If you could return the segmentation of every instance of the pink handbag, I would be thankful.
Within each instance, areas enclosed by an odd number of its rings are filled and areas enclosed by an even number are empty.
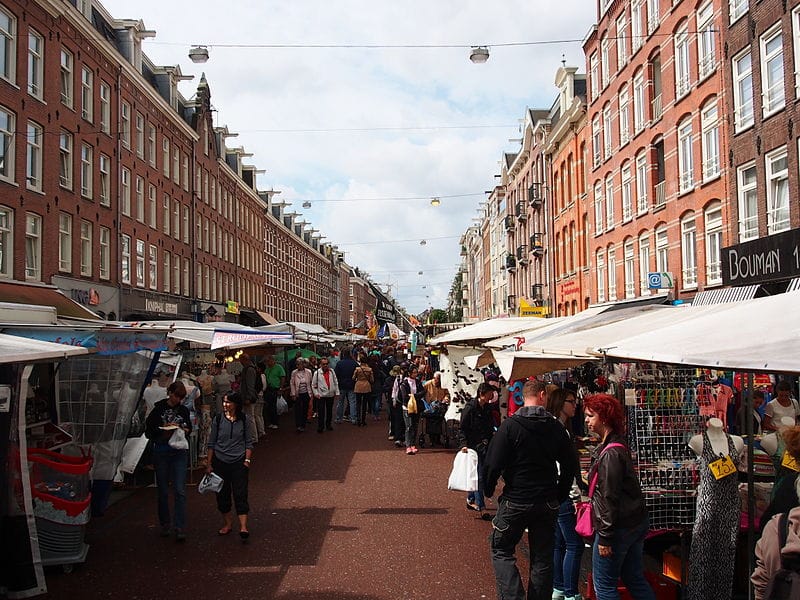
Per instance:
[[[597,482],[597,473],[595,468],[590,478],[589,491],[589,502],[576,502],[576,524],[575,529],[577,533],[583,537],[591,538],[595,534],[593,523],[592,501],[591,501]],[[598,461],[607,450],[613,447],[625,447],[620,443],[611,443],[605,447],[598,458]]]

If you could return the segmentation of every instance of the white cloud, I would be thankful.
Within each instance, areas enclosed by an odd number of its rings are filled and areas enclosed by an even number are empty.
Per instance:
[[[234,142],[255,155],[249,161],[267,172],[259,180],[260,187],[278,189],[315,228],[346,252],[349,263],[373,274],[374,281],[393,284],[393,293],[412,314],[428,306],[443,307],[460,258],[458,237],[469,224],[482,196],[444,199],[438,209],[430,206],[427,197],[480,193],[493,187],[502,152],[515,149],[507,139],[517,137],[517,124],[527,106],[548,108],[557,96],[552,79],[562,59],[585,70],[580,43],[504,46],[508,43],[583,38],[596,15],[580,0],[554,2],[511,0],[496,3],[474,0],[413,0],[397,3],[356,0],[239,1],[222,4],[205,0],[182,2],[108,0],[103,3],[115,18],[141,18],[158,36],[145,44],[145,51],[157,64],[180,64],[184,73],[198,75],[205,70],[219,123],[240,134]],[[466,48],[228,48],[226,44],[261,45],[490,45],[491,57],[485,65],[472,65]],[[290,132],[278,130],[448,126],[504,125],[499,128],[376,131]],[[301,209],[303,199],[419,197],[424,201],[312,202],[312,209]],[[185,55],[195,43],[211,44],[209,63],[195,66]],[[184,95],[192,96],[198,79],[181,85]]]

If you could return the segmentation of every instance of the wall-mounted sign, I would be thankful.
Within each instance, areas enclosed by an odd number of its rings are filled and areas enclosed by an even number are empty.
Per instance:
[[[671,272],[648,272],[648,285],[649,289],[670,289],[674,287],[674,280]]]
[[[724,285],[741,286],[788,279],[800,276],[800,228],[722,248],[722,277]]]
[[[178,314],[178,305],[179,304],[150,299],[145,299],[145,310],[149,312],[172,314]]]
[[[226,303],[226,307],[225,312],[229,314],[239,314],[239,303],[235,301],[228,300]]]

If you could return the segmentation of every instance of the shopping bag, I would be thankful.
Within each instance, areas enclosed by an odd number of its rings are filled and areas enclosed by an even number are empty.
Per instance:
[[[188,450],[189,446],[184,430],[179,428],[174,430],[174,431],[168,442],[169,446],[177,450]]]
[[[592,521],[592,505],[591,501],[586,502],[576,502],[576,524],[575,529],[579,536],[590,538],[594,536],[594,529]]]
[[[476,451],[468,448],[467,452],[459,451],[456,455],[453,462],[453,467],[448,482],[448,489],[458,491],[473,492],[478,490],[478,456]]]
[[[410,414],[414,414],[418,413],[416,400],[413,393],[408,396],[409,398],[407,404],[407,412]]]
[[[288,403],[282,395],[277,398],[277,402],[276,406],[278,415],[282,415],[288,413]]]
[[[212,472],[204,475],[199,484],[198,485],[198,491],[200,494],[204,494],[208,492],[219,492],[223,485],[224,481],[220,476]]]

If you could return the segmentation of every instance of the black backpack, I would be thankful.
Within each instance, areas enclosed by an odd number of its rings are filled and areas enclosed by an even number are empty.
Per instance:
[[[781,568],[774,573],[767,584],[764,600],[795,600],[800,598],[800,555],[795,555],[790,558],[784,557],[781,553]],[[784,548],[788,536],[789,526],[788,513],[782,513],[779,518],[778,526],[780,550]]]
[[[256,396],[263,391],[263,381],[261,372],[256,367],[252,367],[255,373],[255,379],[254,388]]]

